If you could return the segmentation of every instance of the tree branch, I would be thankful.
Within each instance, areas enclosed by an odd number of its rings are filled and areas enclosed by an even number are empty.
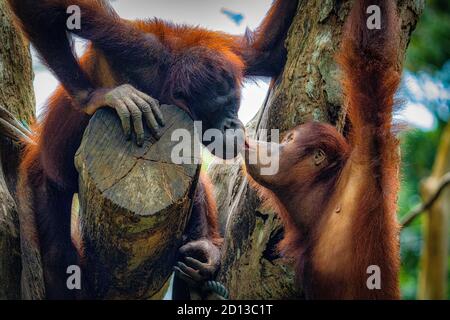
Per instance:
[[[404,217],[401,222],[401,227],[404,228],[408,226],[423,212],[428,210],[434,203],[438,199],[442,192],[450,183],[450,171],[441,178],[436,189],[429,199],[425,202],[420,204],[414,208],[407,214]]]

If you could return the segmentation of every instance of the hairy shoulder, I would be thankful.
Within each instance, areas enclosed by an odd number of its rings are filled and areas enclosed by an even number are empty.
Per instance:
[[[236,37],[232,35],[223,32],[210,30],[203,27],[184,24],[178,24],[157,18],[150,19],[129,21],[127,21],[140,30],[155,35],[165,46],[174,51],[182,51],[194,47],[205,47],[214,50],[220,50],[224,51],[231,50],[236,44]]]

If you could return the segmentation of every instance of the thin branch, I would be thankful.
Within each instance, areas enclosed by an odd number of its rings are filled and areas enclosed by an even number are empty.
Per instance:
[[[3,135],[13,140],[13,141],[20,142],[25,141],[25,142],[34,144],[35,143],[31,138],[32,132],[24,126],[4,107],[0,106],[0,135]]]
[[[422,212],[426,211],[431,208],[434,203],[439,197],[444,189],[450,184],[450,172],[449,172],[442,176],[436,189],[429,199],[425,202],[420,204],[409,212],[402,220],[401,223],[402,228],[404,228],[411,224]]]

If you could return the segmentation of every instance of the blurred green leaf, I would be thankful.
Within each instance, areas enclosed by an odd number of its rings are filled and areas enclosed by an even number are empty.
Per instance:
[[[413,72],[422,71],[428,71],[433,72],[440,69],[443,65],[450,57],[450,1],[446,0],[427,0],[424,12],[419,21],[416,29],[412,35],[406,58],[405,67]]]

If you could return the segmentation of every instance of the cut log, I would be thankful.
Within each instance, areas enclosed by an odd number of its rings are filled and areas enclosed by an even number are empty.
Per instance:
[[[166,122],[161,139],[157,141],[146,130],[146,139],[143,147],[139,147],[132,141],[126,141],[118,118],[110,108],[98,111],[91,120],[75,158],[76,167],[79,173],[80,229],[85,259],[85,276],[96,299],[148,299],[158,294],[171,275],[184,230],[189,217],[194,193],[200,170],[199,157],[194,154],[188,156],[188,164],[174,164],[171,155],[179,141],[172,141],[172,133],[177,129],[185,129],[192,141],[189,146],[193,147],[194,127],[193,121],[185,112],[174,106],[161,106]]]

